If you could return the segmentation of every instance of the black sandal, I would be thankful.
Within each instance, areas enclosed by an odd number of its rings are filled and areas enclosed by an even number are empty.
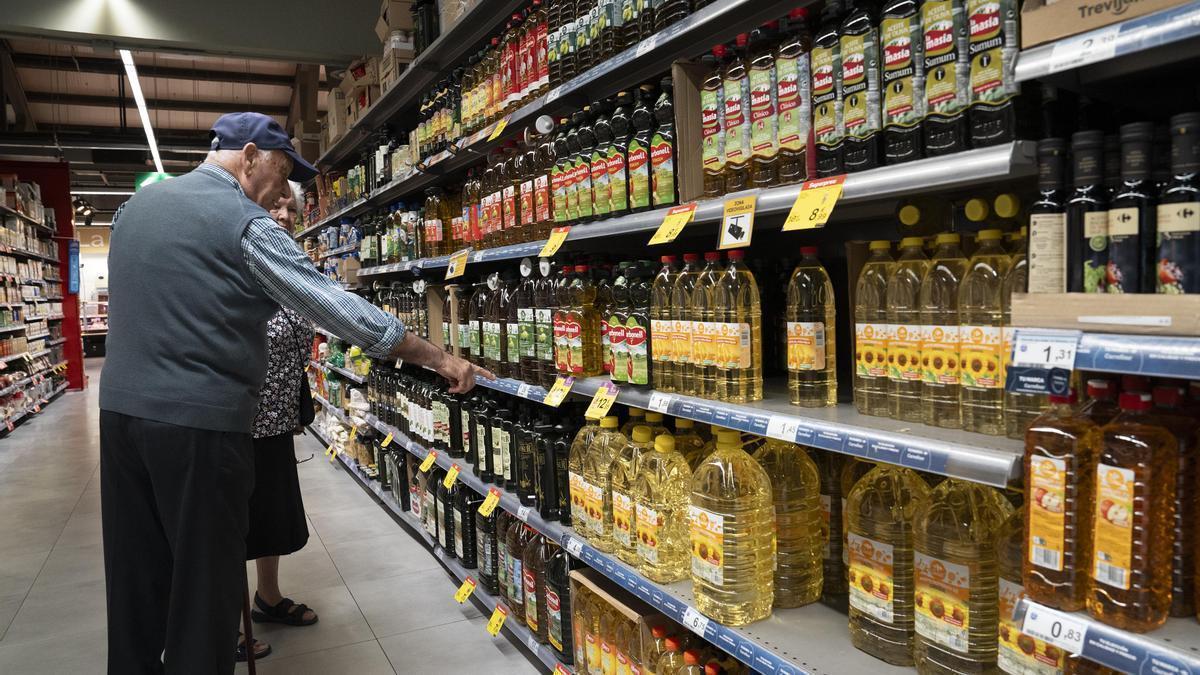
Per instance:
[[[254,654],[256,661],[260,659],[264,658],[272,653],[272,647],[267,643],[254,638],[253,642],[255,651]],[[237,645],[235,653],[236,662],[247,662],[247,652],[243,634],[239,632],[239,637],[242,643]]]
[[[314,613],[312,620],[305,620],[304,615],[311,609],[306,605],[296,603],[289,598],[284,598],[277,604],[273,606],[267,604],[256,592],[255,597],[256,608],[251,611],[252,620],[256,623],[277,623],[292,626],[308,626],[316,623],[319,617]]]

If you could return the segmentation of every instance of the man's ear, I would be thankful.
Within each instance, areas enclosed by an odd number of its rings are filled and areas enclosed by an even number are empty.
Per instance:
[[[257,165],[261,159],[261,154],[255,143],[249,142],[244,146],[242,150],[244,169],[248,176]]]

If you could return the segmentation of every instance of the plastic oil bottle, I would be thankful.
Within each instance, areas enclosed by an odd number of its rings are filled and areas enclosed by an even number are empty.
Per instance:
[[[770,439],[752,455],[772,478],[771,488],[775,511],[776,535],[776,567],[774,571],[774,606],[780,608],[799,607],[816,601],[820,598],[823,585],[823,569],[822,552],[825,544],[821,536],[820,481],[817,466],[805,451],[798,445],[777,439]]]
[[[774,595],[773,571],[775,566],[774,509],[770,478],[762,466],[741,448],[739,442],[727,436],[717,441],[716,449],[694,472],[691,484],[689,527],[691,547],[691,569],[696,607],[704,614],[728,626],[741,626],[764,618],[770,614]]]
[[[1193,526],[1196,506],[1197,448],[1197,422],[1181,407],[1184,391],[1181,386],[1161,385],[1154,388],[1155,415],[1161,425],[1173,434],[1177,442],[1177,455],[1179,462],[1176,475],[1174,526],[1174,551],[1172,567],[1172,598],[1170,616],[1195,616],[1195,580],[1193,572],[1195,563],[1195,534]]]
[[[921,123],[925,117],[924,76],[924,38],[919,10],[920,0],[892,0],[883,6],[880,33],[882,68],[881,85],[882,95],[883,153],[885,162],[890,165],[921,158],[922,154],[921,140],[922,136]]]
[[[572,306],[570,291],[570,285],[573,281],[574,267],[566,264],[558,270],[558,275],[554,277],[552,290],[553,294],[553,338],[555,371],[558,376],[565,377],[571,374],[569,345],[567,339],[567,326],[569,322]]]
[[[723,74],[723,60],[726,54],[725,45],[717,45],[712,50],[711,54],[705,55],[700,62],[709,70],[702,83],[700,92],[701,142],[703,177],[703,196],[710,199],[725,194],[725,134]]]
[[[819,25],[814,38],[811,54],[811,90],[813,110],[813,130],[817,151],[816,163],[817,175],[823,177],[843,173],[842,147],[845,131],[842,114],[842,64],[840,54],[839,32],[842,18],[842,7],[839,2],[831,1],[824,4]]]
[[[564,661],[571,660],[575,649],[574,632],[568,622],[572,621],[572,605],[569,586],[569,575],[571,568],[571,558],[565,549],[555,547],[546,567],[545,583],[542,591],[546,599],[547,638],[559,658]],[[577,667],[585,664],[584,660],[574,660]]]
[[[750,182],[753,187],[766,188],[779,184],[778,162],[779,143],[776,59],[776,48],[779,21],[771,21],[755,29],[750,34],[747,59],[749,67],[750,107],[750,137],[751,143]]]
[[[1025,536],[1025,512],[1018,507],[1009,517],[1000,528],[996,544],[999,576],[999,596],[998,600],[999,620],[998,668],[1003,672],[1016,674],[1031,673],[1044,673],[1048,675],[1063,675],[1067,666],[1067,658],[1063,650],[1054,647],[1021,632],[1021,625],[1013,619],[1013,612],[1017,604],[1026,594],[1023,584],[1022,565]]]
[[[577,377],[584,377],[598,375],[604,372],[600,357],[600,319],[595,307],[596,288],[588,265],[577,265],[575,278],[570,287],[570,296],[572,304],[566,329],[570,360],[571,374]]]
[[[691,317],[691,383],[686,392],[692,395],[713,399],[717,397],[717,377],[715,333],[718,329],[720,309],[717,303],[717,289],[722,271],[720,267],[721,254],[717,252],[708,252],[704,254],[705,264],[697,276],[689,305]]]
[[[959,286],[961,386],[961,404],[963,428],[969,431],[1002,436],[1006,431],[1004,420],[1004,380],[1002,351],[1002,329],[1003,283],[1011,262],[1002,245],[1003,236],[1000,230],[990,229],[979,232],[977,238],[978,248],[969,260],[967,270]]]
[[[548,563],[556,548],[548,539],[540,534],[534,533],[524,550],[523,567],[523,578],[525,602],[525,616],[526,624],[539,641],[544,644],[548,642],[547,638],[549,625],[547,613],[547,599],[544,589]]]
[[[706,457],[706,442],[695,427],[695,423],[689,419],[676,417],[674,434],[675,448],[686,460],[690,469],[694,471]]]
[[[807,450],[817,467],[820,482],[821,534],[823,546],[823,576],[822,603],[845,611],[847,604],[847,577],[842,555],[842,524],[843,502],[840,477],[843,463],[850,457],[844,455],[808,448]]]
[[[662,266],[655,276],[651,285],[650,317],[651,367],[651,383],[658,391],[675,392],[675,374],[677,367],[673,350],[674,341],[671,325],[671,292],[679,274],[676,265],[676,256],[666,255],[660,258]]]
[[[855,647],[889,663],[904,666],[913,666],[914,620],[913,524],[915,511],[929,499],[929,487],[915,472],[907,468],[881,464],[868,472],[852,489],[847,499],[850,607],[849,622],[851,639]]]
[[[651,173],[651,191],[652,203],[655,208],[673,205],[678,201],[676,187],[676,160],[675,147],[676,139],[674,106],[673,101],[674,89],[672,77],[668,75],[659,82],[659,95],[653,109],[653,115],[657,125],[651,137],[650,153]]]
[[[626,360],[626,381],[633,385],[641,386],[650,385],[650,367],[652,356],[649,340],[652,290],[651,281],[652,270],[649,265],[635,264],[630,268],[629,291],[629,309],[623,316],[625,322]]]
[[[789,13],[786,21],[784,35],[776,55],[777,106],[779,145],[779,183],[790,184],[804,180],[807,175],[807,148],[812,126],[812,107],[810,69],[810,54],[812,47],[812,40],[807,23],[808,9],[796,8]]]
[[[922,0],[920,9],[924,40],[923,70],[925,87],[923,92],[926,115],[923,125],[924,150],[927,156],[939,156],[964,150],[969,147],[968,140],[967,110],[971,101],[969,39],[966,0]]]
[[[638,560],[636,514],[633,503],[633,486],[638,474],[640,458],[650,450],[653,437],[650,427],[641,425],[634,427],[631,438],[613,456],[609,471],[606,492],[606,501],[611,501],[613,522],[612,535],[614,550],[618,558],[627,564],[637,566]]]
[[[646,84],[640,87],[637,93],[637,102],[630,115],[630,122],[635,132],[628,145],[628,190],[630,211],[634,213],[649,210],[652,201],[651,155],[652,131],[654,125],[654,116],[651,108],[654,101],[654,86]]]
[[[594,436],[583,463],[582,485],[585,517],[584,523],[575,525],[575,529],[586,537],[591,546],[603,552],[613,551],[612,528],[613,524],[612,504],[606,489],[613,456],[627,441],[618,428],[618,419],[614,416],[606,416],[600,420],[600,431]]]
[[[960,239],[958,234],[946,233],[936,236],[936,247],[929,270],[922,282],[920,296],[922,335],[921,361],[922,369],[922,419],[925,424],[948,428],[962,427],[960,403],[959,322],[958,302],[960,282],[966,272],[967,260],[959,247]]]
[[[997,489],[955,478],[949,478],[932,490],[929,499],[918,506],[914,518],[915,621],[916,639],[915,660],[919,673],[988,672],[995,668],[997,657],[998,614],[997,609],[998,586],[996,540],[1002,525],[1012,511],[1012,506]]]
[[[844,168],[848,172],[875,168],[881,164],[880,57],[879,27],[872,6],[863,0],[844,0],[847,13],[842,22],[839,35],[842,70],[842,113],[845,136],[843,151]]]
[[[1090,614],[1101,621],[1124,630],[1144,633],[1165,623],[1171,602],[1172,547],[1163,543],[1173,540],[1174,522],[1174,498],[1178,460],[1178,444],[1169,431],[1159,426],[1152,412],[1151,394],[1142,392],[1123,392],[1119,399],[1121,412],[1101,430],[1102,442],[1096,470],[1096,491],[1093,527],[1092,585],[1086,605]]]
[[[551,261],[543,259],[538,262],[537,277],[534,282],[533,301],[534,306],[535,338],[537,358],[537,376],[530,381],[547,388],[553,385],[557,373],[555,356],[554,315],[556,303]]]
[[[761,400],[763,396],[762,351],[762,322],[759,290],[753,274],[744,263],[744,249],[729,251],[728,264],[721,274],[714,292],[717,320],[720,325],[715,336],[717,399],[725,402],[742,403]]]
[[[629,117],[632,95],[628,92],[620,92],[616,98],[616,107],[611,114],[608,121],[612,131],[612,140],[607,149],[607,164],[609,187],[610,211],[613,216],[625,214],[629,208],[629,179],[627,161],[628,148],[633,131]]]
[[[632,487],[636,526],[636,548],[638,556],[638,569],[642,575],[657,583],[673,583],[689,577],[689,544],[687,518],[692,472],[685,457],[676,449],[676,439],[666,433],[655,437],[652,448],[642,453],[638,462],[637,477]]]
[[[890,254],[890,242],[878,240],[870,243],[870,255],[861,271],[856,285],[855,302],[855,350],[856,362],[854,384],[854,398],[856,407],[860,413],[877,416],[887,416],[889,412],[888,355],[888,341],[891,333],[887,313],[886,298],[887,286],[895,265]]]
[[[750,112],[750,83],[746,58],[748,34],[741,34],[736,39],[735,48],[728,59],[723,74],[725,159],[725,193],[731,193],[750,188],[751,131]]]
[[[672,286],[669,307],[670,334],[673,371],[672,390],[683,394],[696,394],[696,385],[693,370],[693,328],[692,299],[699,276],[698,263],[701,257],[697,254],[688,253],[683,256],[683,264]]]
[[[584,424],[576,434],[569,449],[568,456],[569,487],[571,499],[570,520],[577,528],[583,529],[588,522],[584,510],[584,503],[585,491],[583,481],[583,470],[585,458],[595,437],[601,429],[599,420],[585,418]]]
[[[1015,330],[1012,326],[1012,298],[1014,293],[1027,292],[1029,276],[1029,267],[1024,238],[1020,238],[1019,249],[1012,256],[1012,264],[1004,279],[1002,290],[1002,345],[1001,349],[1002,367],[1005,374],[1011,361],[1012,345],[1015,335]],[[1004,417],[1007,437],[1015,439],[1024,439],[1026,431],[1034,419],[1045,409],[1047,400],[1046,395],[1012,392],[1006,391],[1004,395]]]
[[[892,273],[887,282],[885,300],[888,323],[891,327],[887,356],[889,414],[894,419],[915,422],[921,422],[921,345],[920,292],[921,284],[931,265],[923,250],[922,237],[904,237],[900,243],[900,253]]]
[[[612,104],[606,100],[592,103],[591,108],[597,115],[593,129],[596,140],[595,146],[591,148],[589,169],[593,195],[594,214],[599,218],[608,217],[612,212],[612,183],[608,168],[609,152],[614,139],[611,122]]]
[[[1050,396],[1050,404],[1046,411],[1035,419],[1026,433],[1024,457],[1026,529],[1022,563],[1025,594],[1039,603],[1065,611],[1078,611],[1084,607],[1090,575],[1090,557],[1095,490],[1095,469],[1100,440],[1099,427],[1088,419],[1075,414],[1076,395]]]
[[[621,426],[620,431],[627,438],[631,438],[633,430],[636,426],[642,425],[646,425],[646,411],[640,408],[634,407],[627,407],[628,418]]]
[[[792,273],[788,286],[786,312],[787,367],[788,371],[789,398],[792,404],[807,407],[826,407],[836,405],[837,391],[835,323],[835,301],[833,288],[827,272],[817,257],[817,246],[807,246],[800,249],[801,257]]]

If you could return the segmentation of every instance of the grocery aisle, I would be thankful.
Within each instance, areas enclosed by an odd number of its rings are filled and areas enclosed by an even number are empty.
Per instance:
[[[314,627],[259,627],[261,634],[276,651],[260,663],[260,673],[326,673],[338,670],[359,674],[427,672],[435,662],[440,671],[486,670],[498,673],[535,673],[530,661],[505,639],[492,639],[485,631],[486,618],[471,604],[460,606],[452,600],[455,585],[436,560],[392,520],[336,465],[326,462],[317,443],[307,434],[298,443],[298,458],[315,457],[299,466],[310,527],[310,541],[304,550],[283,560],[280,578],[285,594],[316,609],[322,618]],[[92,385],[85,393],[68,393],[21,427],[0,446],[0,579],[0,673],[97,673],[105,657],[105,609],[100,517],[97,385],[100,361],[87,362]]]

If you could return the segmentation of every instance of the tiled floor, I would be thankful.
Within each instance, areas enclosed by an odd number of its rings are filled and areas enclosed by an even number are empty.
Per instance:
[[[324,460],[317,442],[307,435],[297,443],[298,458],[315,457],[299,466],[310,527],[308,547],[281,562],[281,586],[287,595],[316,609],[320,622],[304,628],[256,626],[256,636],[271,642],[275,653],[259,662],[259,672],[296,674],[344,672],[365,675],[380,673],[529,673],[538,671],[516,647],[503,638],[492,639],[484,630],[486,620],[472,604],[459,605],[451,598],[457,584],[427,551],[393,521],[337,466]],[[91,385],[85,393],[67,393],[0,443],[0,673],[103,673],[106,628],[100,522],[98,415],[97,401],[99,362],[88,360]]]

